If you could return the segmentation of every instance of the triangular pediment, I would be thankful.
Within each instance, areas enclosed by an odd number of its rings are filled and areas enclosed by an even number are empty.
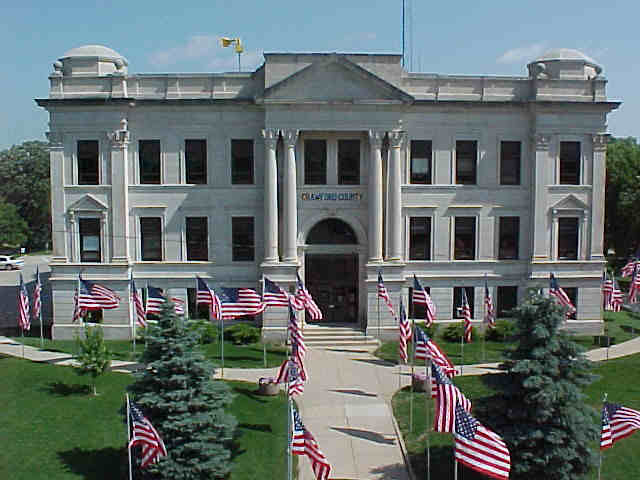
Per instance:
[[[572,194],[571,194],[554,204],[551,208],[554,210],[587,210],[588,206]]]
[[[356,64],[340,56],[318,61],[295,73],[266,89],[262,100],[266,103],[408,103],[413,102],[413,97],[395,86]]]
[[[81,198],[68,207],[68,211],[104,211],[108,210],[108,206],[90,194],[87,194]]]

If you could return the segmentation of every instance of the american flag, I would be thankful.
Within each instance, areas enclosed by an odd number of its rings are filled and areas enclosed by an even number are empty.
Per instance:
[[[160,436],[149,420],[144,416],[139,407],[130,401],[129,412],[131,419],[131,438],[128,447],[129,449],[136,445],[142,445],[142,453],[141,468],[145,468],[150,464],[157,461],[161,458],[167,456],[167,451],[163,442]]]
[[[616,280],[614,278],[613,283],[613,289],[611,297],[611,303],[613,311],[617,312],[621,311],[621,308],[624,302],[624,294],[620,289],[618,285]]]
[[[463,317],[464,325],[464,339],[467,343],[471,341],[472,337],[472,327],[473,329],[471,311],[468,301],[466,293],[466,288],[462,287],[462,297],[461,301],[462,303],[461,308]]]
[[[196,295],[196,305],[202,304],[209,305],[210,317],[214,319],[221,319],[221,307],[219,298],[212,289],[210,289],[205,281],[199,277],[196,277],[197,282]]]
[[[162,305],[167,301],[161,289],[151,286],[147,286],[146,313],[147,315],[152,314],[159,314],[162,309]]]
[[[78,287],[74,293],[73,302],[73,304],[74,308],[72,316],[72,322],[74,323],[84,317],[86,313],[86,309],[80,308],[79,303],[79,289]]]
[[[292,455],[305,455],[309,458],[316,480],[327,480],[331,472],[331,466],[326,457],[321,451],[314,437],[305,427],[296,409],[293,409]]]
[[[267,306],[289,306],[289,294],[280,287],[274,282],[270,280],[266,277],[264,277],[263,302]]]
[[[85,280],[79,277],[79,289],[77,305],[80,310],[91,311],[105,309],[114,309],[119,306],[120,298],[114,291],[102,285]]]
[[[628,294],[628,299],[629,303],[638,303],[638,292],[640,292],[640,262],[637,262],[634,268]]]
[[[386,288],[384,284],[383,279],[381,272],[378,272],[377,294],[378,298],[383,299],[389,310],[392,316],[395,317],[395,312],[394,312],[392,303]]]
[[[177,316],[178,315],[184,315],[185,313],[185,302],[183,299],[176,297],[171,297],[171,301],[174,305],[174,310]]]
[[[420,328],[416,327],[414,334],[415,358],[425,360],[429,358],[443,369],[447,376],[452,377],[456,372],[455,367],[438,345]]]
[[[131,290],[131,295],[134,308],[135,319],[136,325],[143,328],[147,326],[146,315],[143,303],[142,298],[137,289],[132,277],[130,286]]]
[[[568,308],[567,316],[571,314],[576,311],[576,309],[567,295],[562,288],[560,288],[556,279],[552,272],[550,275],[550,283],[549,294],[553,296],[557,299],[560,304]]]
[[[484,300],[485,308],[485,321],[489,328],[495,328],[496,324],[496,314],[494,305],[493,300],[488,287],[487,281],[485,276]]]
[[[406,364],[408,360],[408,349],[407,344],[411,337],[411,326],[408,320],[402,299],[401,298],[399,309],[399,328],[398,332],[399,336],[398,341],[398,352],[401,359]]]
[[[308,377],[307,373],[302,360],[294,351],[288,359],[285,359],[279,368],[276,377],[276,383],[284,383],[289,382],[289,376],[291,372],[291,367],[295,366],[298,374],[302,381],[307,381]]]
[[[19,316],[18,320],[19,326],[23,331],[30,330],[31,324],[30,325],[29,306],[29,299],[27,290],[23,280],[22,273],[20,273],[20,284],[18,292],[18,304]]]
[[[296,296],[298,300],[304,307],[310,315],[311,320],[322,320],[323,316],[321,311],[304,285],[298,273],[296,274],[297,280],[297,285]]]
[[[415,304],[425,305],[425,318],[427,322],[427,326],[431,326],[435,320],[436,316],[436,310],[435,305],[424,287],[420,283],[414,274],[414,285],[412,293],[412,302]]]
[[[481,424],[462,407],[458,404],[455,410],[455,460],[478,472],[499,480],[508,480],[511,465],[509,450],[501,437]]]
[[[601,288],[603,296],[603,303],[604,309],[609,311],[613,310],[613,280],[608,277],[606,269],[603,273]]]
[[[634,256],[630,257],[626,265],[622,268],[621,272],[621,276],[624,277],[631,276],[636,264],[640,262],[640,246],[638,246]]]
[[[471,401],[467,399],[461,391],[457,388],[436,363],[431,363],[431,396],[436,399],[434,422],[434,430],[437,432],[453,432],[455,419],[455,409],[456,405],[460,404],[466,412],[470,412],[472,406]]]
[[[612,447],[614,443],[632,434],[640,428],[640,412],[617,404],[605,402],[603,406],[602,419],[602,427],[600,448],[603,450]]]
[[[288,367],[287,381],[288,387],[288,396],[293,397],[304,393],[304,380],[302,379],[297,366],[295,362],[289,362]]]
[[[33,301],[32,318],[41,322],[41,310],[42,302],[41,298],[42,294],[42,289],[39,272],[39,265],[36,268],[36,281],[33,294],[34,296]]]
[[[265,306],[260,295],[254,290],[246,288],[231,288],[221,287],[218,292],[218,297],[220,301],[222,318],[227,319],[231,319],[251,315],[258,315],[264,311]]]
[[[305,345],[303,332],[298,323],[295,311],[290,303],[288,309],[289,315],[288,330],[289,340],[292,346],[296,346],[295,347],[297,354],[301,356],[303,360],[306,353],[306,345]]]

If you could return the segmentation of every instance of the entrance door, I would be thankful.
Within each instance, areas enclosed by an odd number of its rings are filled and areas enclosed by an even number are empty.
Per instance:
[[[338,323],[347,322],[357,322],[358,312],[358,257],[354,254],[307,254],[305,260],[306,286],[323,313],[324,322]]]

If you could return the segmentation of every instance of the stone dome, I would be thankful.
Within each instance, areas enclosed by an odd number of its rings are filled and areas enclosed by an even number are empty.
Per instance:
[[[527,65],[531,76],[543,78],[576,79],[588,79],[596,77],[602,72],[603,68],[594,60],[578,50],[566,48],[555,48],[547,51],[535,60]]]
[[[74,75],[104,75],[118,73],[127,73],[128,62],[126,58],[114,50],[102,45],[84,45],[69,50],[60,57],[58,62],[54,62],[54,74],[61,74],[65,76]],[[62,62],[62,68],[59,67]]]
[[[107,60],[111,60],[122,59],[126,65],[128,63],[124,57],[114,50],[105,46],[99,45],[85,45],[74,48],[66,52],[60,59],[61,60],[69,58],[96,57]]]

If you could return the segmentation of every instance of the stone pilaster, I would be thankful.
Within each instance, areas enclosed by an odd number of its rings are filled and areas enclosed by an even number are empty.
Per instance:
[[[390,150],[388,176],[389,180],[388,195],[389,242],[387,248],[387,259],[391,261],[401,261],[403,257],[402,238],[402,222],[401,197],[402,175],[402,150],[406,137],[406,132],[399,130],[389,131],[389,138]]]
[[[272,263],[279,261],[278,248],[278,215],[277,192],[277,169],[276,150],[279,134],[278,130],[274,129],[262,129],[265,146],[264,193],[264,262]]]
[[[295,149],[299,131],[289,129],[281,131],[285,149],[284,184],[283,192],[284,212],[284,218],[285,226],[284,230],[283,261],[297,263],[298,259],[297,250],[297,192],[296,169],[296,160]]]
[[[110,259],[105,257],[103,261],[117,263],[129,263],[129,214],[128,189],[129,183],[128,176],[128,156],[129,134],[127,127],[127,120],[123,118],[120,124],[120,129],[116,130],[108,135],[111,142],[111,182],[112,186],[111,205],[111,220],[112,250]]]
[[[547,211],[547,186],[550,182],[550,175],[553,171],[552,164],[549,157],[549,151],[550,135],[537,133],[533,136],[534,152],[531,173],[533,177],[532,208],[532,221],[531,230],[533,238],[533,260],[547,260],[549,257],[549,217]],[[553,235],[557,235],[557,230],[555,230]]]
[[[383,198],[382,175],[382,160],[381,147],[385,132],[369,130],[370,154],[369,177],[368,199],[369,227],[369,262],[382,262],[382,252]]]
[[[606,169],[606,150],[609,134],[598,134],[592,136],[593,153],[592,166],[592,190],[591,213],[591,234],[590,257],[593,260],[604,260],[604,245],[603,241],[604,229],[604,216]]]
[[[57,263],[70,261],[70,257],[67,252],[67,225],[65,219],[64,173],[65,169],[63,139],[62,133],[53,131],[46,134],[49,141],[50,172],[51,180],[51,197],[52,203],[55,207],[52,211],[52,262]]]

